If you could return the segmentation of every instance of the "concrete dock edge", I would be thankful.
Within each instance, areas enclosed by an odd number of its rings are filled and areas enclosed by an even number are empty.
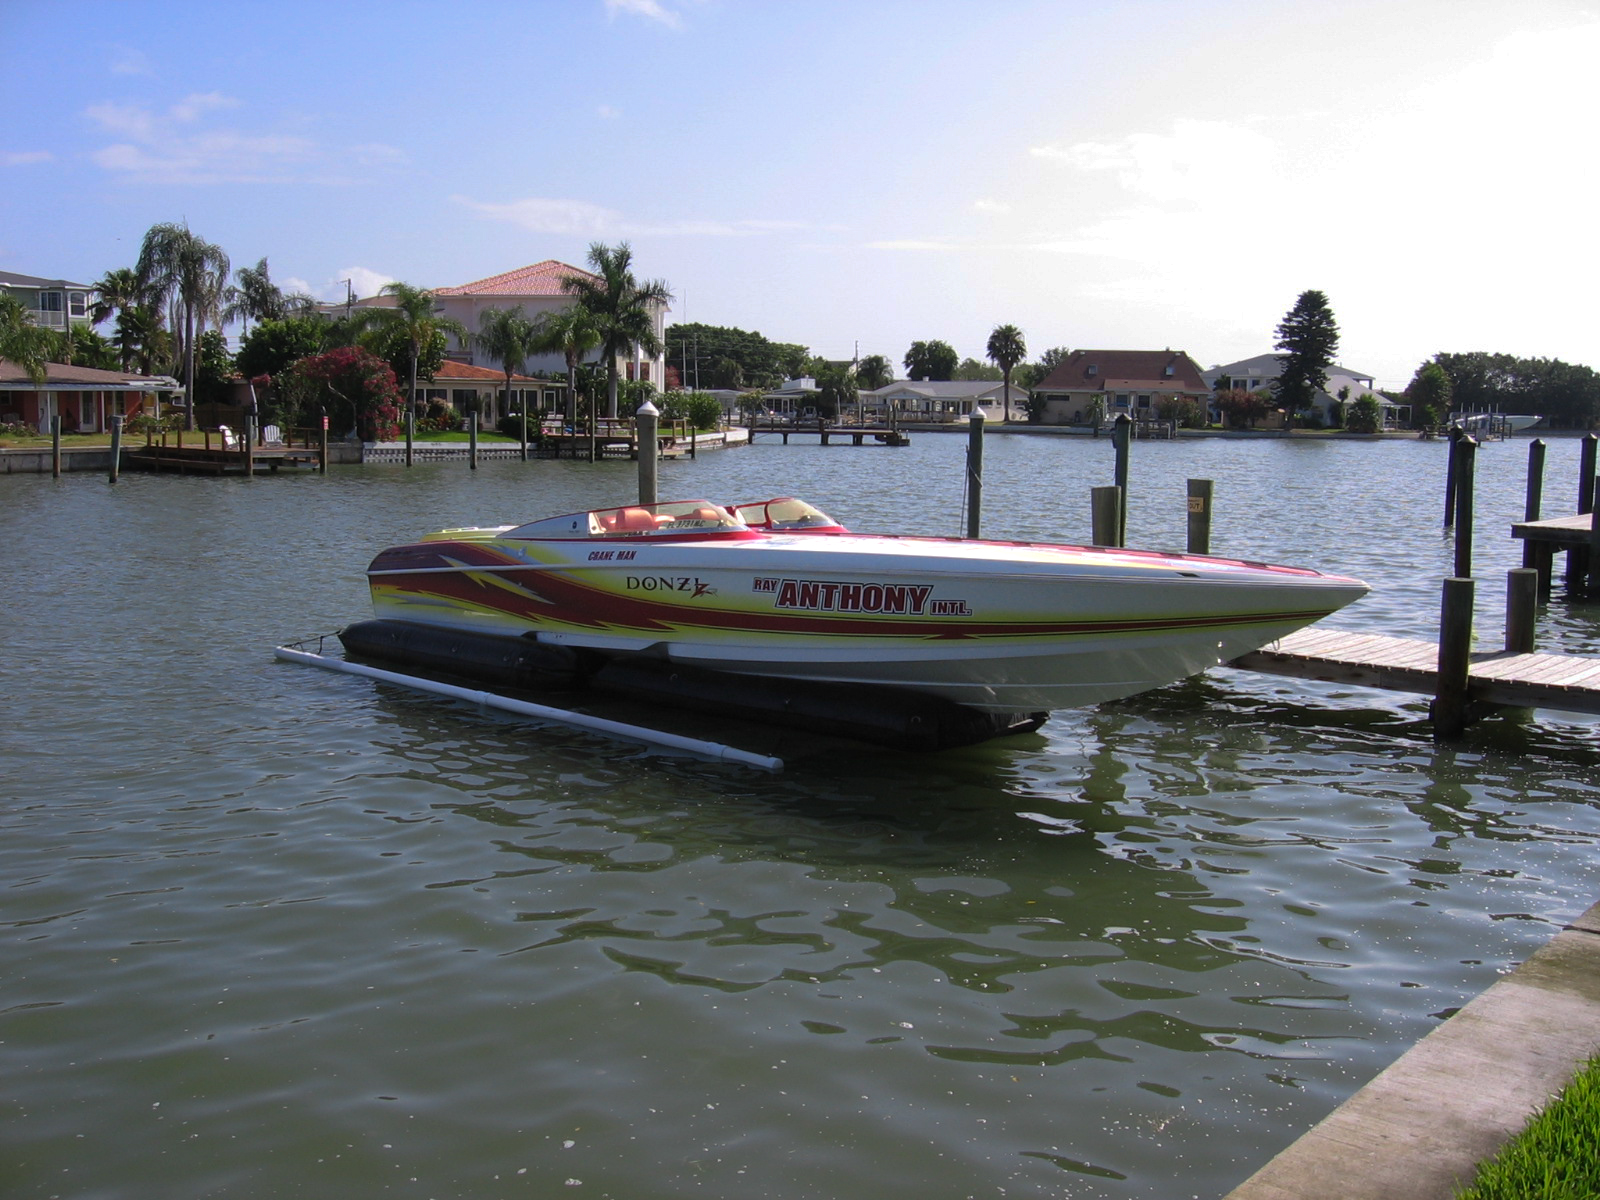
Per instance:
[[[1445,1200],[1472,1179],[1478,1163],[1491,1156],[1571,1080],[1578,1066],[1600,1048],[1600,907],[1598,903],[1560,932],[1519,967],[1462,1008],[1328,1116],[1225,1197],[1229,1200]]]

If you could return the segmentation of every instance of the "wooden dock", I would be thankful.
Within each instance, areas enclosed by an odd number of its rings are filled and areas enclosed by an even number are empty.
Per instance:
[[[1257,672],[1436,696],[1441,685],[1439,644],[1433,641],[1314,628],[1304,629],[1232,661],[1229,665]],[[1542,708],[1600,714],[1600,658],[1559,654],[1499,652],[1471,654],[1465,693],[1469,703],[1528,708]]]
[[[129,466],[150,470],[216,474],[236,473],[249,475],[262,471],[276,472],[282,467],[320,467],[323,455],[318,448],[279,446],[236,448],[204,443],[183,445],[181,441],[177,444],[153,443],[124,450],[122,456]]]
[[[1570,588],[1579,588],[1589,574],[1596,546],[1593,513],[1578,514],[1520,522],[1511,526],[1512,538],[1524,541],[1525,564],[1538,570],[1541,591],[1547,593],[1551,590],[1554,556],[1559,550],[1567,553],[1566,581]]]
[[[822,420],[796,423],[780,422],[751,423],[748,427],[750,443],[754,444],[758,435],[779,435],[786,446],[791,436],[818,436],[822,445],[829,445],[833,439],[849,438],[851,445],[862,446],[870,439],[875,444],[899,446],[909,445],[909,436],[900,429],[886,425],[872,425],[828,424]]]

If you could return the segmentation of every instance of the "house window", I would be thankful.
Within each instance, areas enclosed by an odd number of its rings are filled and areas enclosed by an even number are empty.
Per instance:
[[[1171,378],[1174,374],[1174,367],[1171,365],[1167,365],[1164,369],[1164,377]]]
[[[59,292],[40,292],[38,299],[38,307],[40,311],[59,312],[63,310],[63,295]]]
[[[1151,398],[1150,394],[1140,394],[1137,398],[1137,408],[1149,410]]]
[[[1087,368],[1086,373],[1088,377],[1092,378],[1096,376],[1098,371],[1097,365],[1091,363]]]
[[[77,318],[85,318],[87,314],[87,300],[86,293],[79,291],[75,291],[68,294],[70,316]]]
[[[1124,408],[1128,407],[1129,401],[1129,394],[1123,393],[1118,393],[1115,397],[1115,406]]]

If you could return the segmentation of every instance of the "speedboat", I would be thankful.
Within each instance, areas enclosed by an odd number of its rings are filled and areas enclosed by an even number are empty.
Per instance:
[[[822,511],[793,497],[729,506],[698,500],[636,505],[565,514],[518,525],[444,530],[380,552],[367,569],[375,616],[381,623],[536,643],[596,663],[649,660],[736,676],[917,692],[990,714],[1042,713],[1125,697],[1207,670],[1316,621],[1365,595],[1364,582],[1308,569],[1181,554],[1028,542],[852,533]]]

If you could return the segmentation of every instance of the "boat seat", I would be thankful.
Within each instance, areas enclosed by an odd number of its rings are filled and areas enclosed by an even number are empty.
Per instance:
[[[657,527],[656,516],[645,508],[627,508],[604,514],[600,519],[602,527],[609,532],[627,533],[640,532],[653,532]]]

